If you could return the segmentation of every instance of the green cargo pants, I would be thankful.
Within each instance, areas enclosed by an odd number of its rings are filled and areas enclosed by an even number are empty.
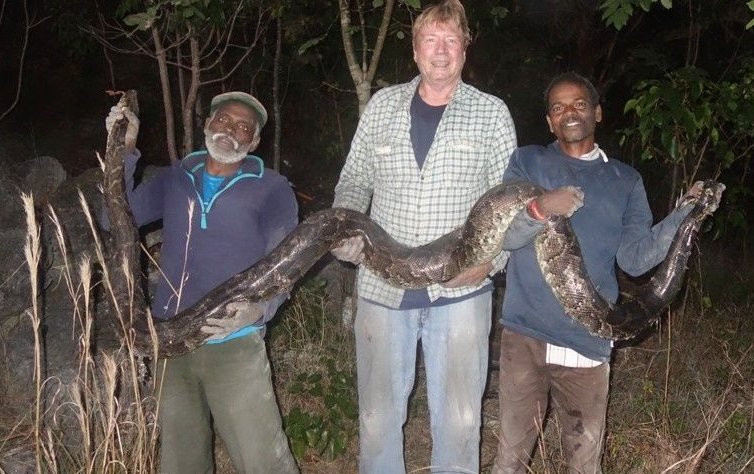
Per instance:
[[[159,410],[158,417],[161,433],[160,473],[168,474],[212,473],[214,469],[212,439],[214,429],[222,439],[239,473],[280,474],[299,473],[282,426],[280,413],[273,389],[264,338],[257,332],[221,344],[203,345],[186,355],[162,361],[158,365],[157,384],[159,391]]]

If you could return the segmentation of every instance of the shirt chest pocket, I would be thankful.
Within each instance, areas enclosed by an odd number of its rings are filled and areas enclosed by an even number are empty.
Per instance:
[[[401,143],[397,141],[386,140],[376,145],[373,149],[376,188],[390,189],[392,193],[402,194],[411,192],[412,188],[416,185],[419,175],[419,170],[413,155],[413,151],[410,144]]]
[[[488,178],[487,165],[490,157],[486,155],[486,149],[482,142],[457,135],[438,140],[432,154],[431,160],[428,165],[433,176],[437,176],[446,187],[467,191],[479,187],[486,187]]]

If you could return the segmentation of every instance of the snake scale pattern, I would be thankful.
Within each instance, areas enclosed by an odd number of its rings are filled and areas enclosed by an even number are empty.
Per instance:
[[[505,230],[515,216],[532,199],[544,192],[539,186],[526,182],[500,184],[491,189],[476,202],[463,226],[423,246],[412,248],[396,242],[378,225],[363,213],[341,208],[323,210],[307,218],[273,251],[250,268],[236,275],[211,292],[195,305],[171,319],[155,323],[160,356],[171,357],[187,353],[203,343],[206,337],[200,329],[208,317],[225,318],[230,316],[224,308],[229,303],[262,301],[291,290],[297,281],[324,255],[344,238],[360,235],[365,241],[363,264],[396,286],[407,288],[419,288],[449,280],[466,268],[489,261],[501,251]],[[660,310],[669,304],[682,285],[688,258],[694,246],[702,222],[717,209],[725,185],[708,181],[701,196],[692,200],[694,208],[681,224],[668,254],[650,281],[633,294],[623,295],[620,304],[611,304],[602,298],[588,279],[576,238],[566,217],[550,218],[534,241],[539,263],[548,283],[568,314],[596,335],[614,339],[627,339],[636,335],[659,317]],[[136,324],[137,333],[148,338],[146,324]]]

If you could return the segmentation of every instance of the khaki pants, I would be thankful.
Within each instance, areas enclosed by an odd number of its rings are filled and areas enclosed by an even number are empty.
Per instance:
[[[266,474],[273,473],[288,474],[299,473],[282,428],[282,423],[271,380],[270,367],[263,338],[258,332],[220,344],[201,346],[188,354],[158,363],[159,419],[161,434],[160,473],[167,474],[213,473],[214,469],[212,439],[214,428],[222,439],[238,472]]]
[[[550,395],[560,422],[562,445],[569,474],[598,474],[602,472],[600,465],[604,436],[609,384],[609,362],[593,368],[571,368],[545,363],[546,343],[503,328],[501,340],[499,387],[500,415],[500,427],[498,451],[492,474],[522,474],[530,472],[528,466],[536,441],[541,433]]]

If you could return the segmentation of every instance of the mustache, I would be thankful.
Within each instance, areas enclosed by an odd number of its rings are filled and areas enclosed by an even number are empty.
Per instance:
[[[218,132],[211,135],[211,139],[214,143],[215,142],[220,138],[224,138],[228,139],[232,143],[234,151],[238,151],[238,150],[240,146],[239,142],[233,137],[230,135],[226,133],[220,132]]]

